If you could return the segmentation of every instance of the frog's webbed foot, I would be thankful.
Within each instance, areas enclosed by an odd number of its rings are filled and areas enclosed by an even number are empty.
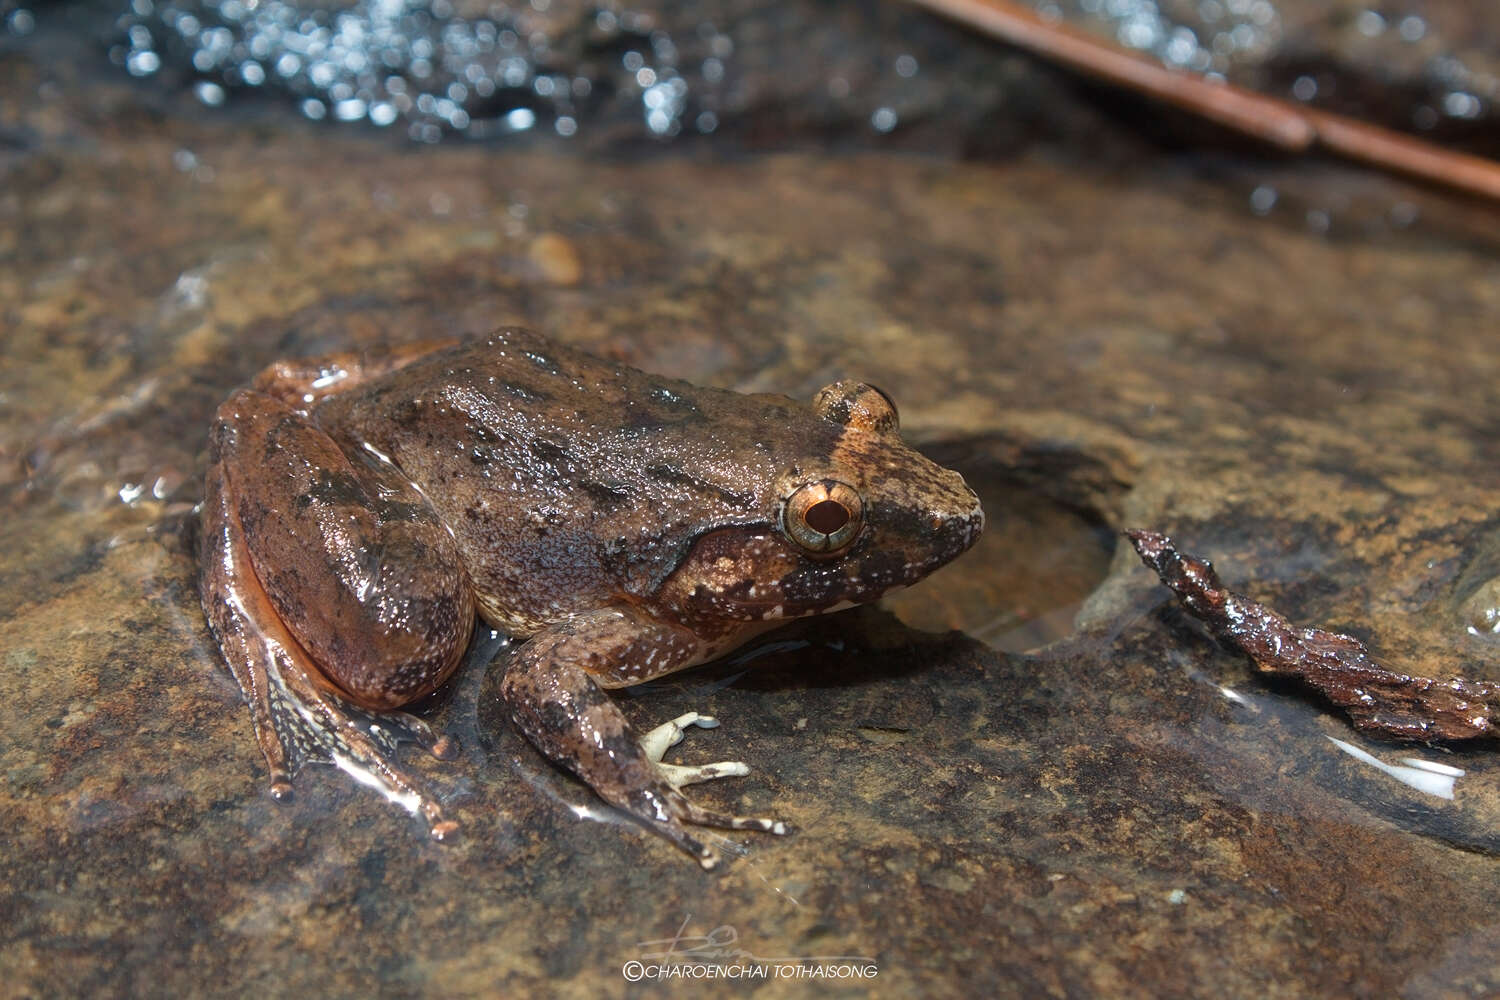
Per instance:
[[[434,839],[444,840],[458,830],[458,823],[445,819],[438,799],[422,780],[399,765],[395,756],[401,742],[416,742],[437,759],[448,759],[458,748],[453,738],[435,732],[426,722],[405,712],[371,713],[317,686],[295,663],[271,662],[265,678],[269,701],[266,711],[272,731],[263,734],[256,712],[257,737],[271,767],[271,794],[280,801],[291,798],[291,779],[307,761],[331,763],[365,785],[373,787],[390,800],[425,818]]]
[[[500,688],[516,723],[546,756],[576,773],[606,801],[624,810],[696,858],[706,870],[718,866],[720,853],[689,830],[690,825],[786,834],[788,825],[775,819],[736,816],[701,807],[688,799],[680,789],[686,784],[749,773],[741,762],[721,762],[693,768],[661,764],[663,753],[681,739],[687,726],[714,727],[717,721],[691,712],[651,731],[638,742],[620,710],[584,667],[612,661],[635,648],[673,655],[670,641],[653,642],[649,630],[666,628],[621,612],[607,611],[568,622],[533,637],[513,655]],[[682,656],[694,652],[684,644]],[[659,655],[654,665],[663,668]]]

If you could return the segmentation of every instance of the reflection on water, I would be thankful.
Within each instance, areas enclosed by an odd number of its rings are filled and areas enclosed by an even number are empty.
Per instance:
[[[1456,780],[1466,773],[1463,769],[1419,758],[1402,758],[1400,764],[1392,765],[1349,743],[1329,736],[1330,742],[1357,760],[1421,792],[1442,799],[1453,800]]]
[[[1214,658],[1220,669],[1212,673],[1190,667],[1186,675],[1196,691],[1212,691],[1230,709],[1217,711],[1211,700],[1184,702],[1196,709],[1185,725],[1163,720],[1154,739],[1185,753],[1226,798],[1258,814],[1305,816],[1335,815],[1340,822],[1377,830],[1393,826],[1426,838],[1489,854],[1500,853],[1500,763],[1491,747],[1481,745],[1417,745],[1365,737],[1318,696],[1301,685],[1239,673],[1251,668],[1238,654]],[[1162,633],[1162,656],[1167,663],[1181,660],[1185,633]],[[1107,656],[1112,637],[1099,636],[1100,656]]]

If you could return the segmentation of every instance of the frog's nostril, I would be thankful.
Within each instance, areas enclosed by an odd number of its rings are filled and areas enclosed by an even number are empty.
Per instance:
[[[981,536],[985,523],[983,510],[975,509],[948,517],[936,516],[932,518],[935,533],[940,530],[944,537],[956,543],[960,550],[970,547]]]

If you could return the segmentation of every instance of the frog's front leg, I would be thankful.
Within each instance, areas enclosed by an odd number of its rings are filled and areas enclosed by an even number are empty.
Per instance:
[[[718,852],[691,834],[685,824],[786,833],[786,825],[774,819],[736,817],[702,808],[685,798],[678,785],[748,772],[743,764],[728,762],[677,771],[658,762],[665,749],[679,738],[682,727],[703,717],[684,717],[648,735],[649,749],[636,739],[622,713],[595,679],[616,687],[663,673],[698,660],[701,647],[693,635],[646,619],[627,609],[610,609],[570,619],[533,636],[512,656],[500,689],[517,725],[547,757],[575,772],[606,801],[623,809],[695,857],[706,870],[718,865]]]
[[[662,761],[666,751],[683,740],[687,727],[718,728],[718,719],[690,711],[653,729],[640,738],[639,743],[660,774],[674,787],[679,789],[684,785],[700,783],[719,778],[743,776],[749,773],[749,765],[736,761],[717,762],[705,765],[684,766],[667,764]]]
[[[424,816],[438,838],[456,828],[421,782],[398,766],[392,757],[397,737],[413,738],[441,757],[450,745],[417,719],[390,710],[433,691],[458,664],[473,625],[474,599],[454,542],[418,489],[379,459],[347,455],[305,415],[266,393],[239,391],[221,407],[211,434],[204,516],[201,594],[207,616],[228,664],[250,705],[255,735],[269,766],[273,796],[285,798],[298,765],[306,757],[331,761]]]

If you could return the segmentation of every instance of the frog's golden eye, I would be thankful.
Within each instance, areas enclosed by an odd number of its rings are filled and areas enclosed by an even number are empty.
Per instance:
[[[842,550],[854,541],[862,527],[863,504],[859,495],[851,486],[835,480],[821,480],[800,486],[782,505],[781,526],[784,534],[800,547],[813,554],[830,554]]]
[[[899,424],[899,416],[895,404],[885,392],[870,384],[853,381],[843,381],[824,387],[815,397],[813,405],[819,415],[834,422],[883,434],[897,431]]]

